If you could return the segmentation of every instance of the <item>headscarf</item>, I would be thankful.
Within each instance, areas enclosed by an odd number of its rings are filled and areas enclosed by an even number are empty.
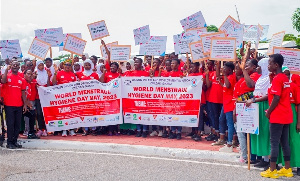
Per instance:
[[[103,63],[100,63],[96,65],[96,69],[97,69],[96,73],[97,73],[100,78],[103,73],[101,71],[101,66],[105,66],[104,65]]]
[[[82,63],[83,62],[75,62],[73,66],[74,73],[81,72],[82,70],[82,66],[83,68]],[[74,66],[74,65],[78,64],[80,67],[78,71],[75,71]]]
[[[84,65],[86,63],[90,63],[91,67],[91,69],[90,70],[86,70],[85,67],[83,73],[85,76],[90,76],[93,72],[94,67],[94,63],[89,59],[87,59],[84,61]]]
[[[282,72],[286,71],[286,70],[290,71],[288,67],[286,66],[282,66]],[[289,82],[291,83],[292,82],[291,77],[292,79],[292,74],[290,72],[290,78]]]
[[[132,59],[130,59],[126,62],[127,63],[125,64],[130,63],[131,67],[131,70],[129,71],[134,70],[134,60]]]
[[[255,95],[253,96],[261,97],[267,95],[268,89],[270,85],[269,73],[271,73],[268,70],[268,58],[264,58],[258,62],[258,64],[261,68],[262,73],[260,77],[257,81],[255,85],[255,89],[253,93]]]
[[[46,85],[48,80],[48,75],[46,70],[44,68],[42,71],[38,69],[38,67],[40,64],[44,64],[42,60],[38,60],[36,63],[37,78],[36,79],[38,84],[42,86]]]
[[[72,63],[72,60],[68,58],[64,58],[66,59],[63,59],[63,64],[68,63]]]

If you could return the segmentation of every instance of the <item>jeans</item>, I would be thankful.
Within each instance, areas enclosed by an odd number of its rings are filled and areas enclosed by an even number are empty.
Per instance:
[[[174,134],[177,128],[177,133],[181,133],[182,129],[182,126],[171,126],[171,130]]]
[[[152,131],[157,131],[157,125],[152,125]],[[160,125],[158,130],[161,131],[163,130],[163,127],[161,126]]]
[[[89,127],[85,127],[85,131],[88,131],[89,129]],[[96,127],[92,127],[92,131],[96,130]]]
[[[137,131],[139,131],[139,132],[143,130],[144,131],[148,131],[149,129],[149,125],[144,125],[138,124],[136,125],[137,127]]]
[[[281,145],[284,157],[284,161],[290,161],[290,154],[289,137],[289,124],[282,124],[270,123],[270,135],[271,153],[271,158],[270,156],[271,162],[276,162],[277,160],[278,155],[279,151],[279,142]]]
[[[241,132],[237,132],[238,139],[240,144],[240,151],[243,159],[247,160],[247,145],[246,134]],[[234,125],[235,129],[237,129],[237,125],[235,123]]]
[[[28,134],[34,134],[35,130],[34,131],[35,117],[35,110],[30,110],[25,113],[24,114],[25,118],[27,117],[29,120],[29,127]]]
[[[46,129],[45,122],[43,114],[41,105],[40,100],[41,99],[36,99],[36,104],[37,118],[38,122],[39,130],[44,130]]]
[[[205,103],[204,105],[203,103],[200,107],[199,118],[198,131],[204,131],[204,111],[206,107]]]
[[[227,144],[232,145],[233,137],[233,136],[235,132],[235,130],[233,120],[233,111],[231,111],[226,113],[225,112],[227,122],[228,132],[228,139]]]
[[[215,132],[219,132],[219,118],[221,110],[223,105],[218,103],[207,102],[208,110],[209,117],[211,126],[217,131]]]
[[[227,130],[226,120],[226,116],[224,112],[224,108],[222,107],[219,119],[219,127],[220,135],[225,135],[225,131]]]
[[[17,141],[19,134],[21,123],[22,113],[23,109],[21,105],[21,107],[7,106],[5,106],[6,119],[7,127],[7,144],[13,144],[17,143]]]

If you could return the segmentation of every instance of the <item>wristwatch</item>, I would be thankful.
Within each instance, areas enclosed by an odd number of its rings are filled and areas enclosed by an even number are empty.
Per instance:
[[[255,97],[253,97],[252,102],[255,103],[256,101]]]

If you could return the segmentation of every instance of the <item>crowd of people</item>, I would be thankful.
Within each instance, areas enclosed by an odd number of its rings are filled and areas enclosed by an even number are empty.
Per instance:
[[[110,53],[102,39],[101,44],[105,47],[108,57],[104,60],[94,55],[90,57],[86,53],[80,57],[76,56],[58,61],[54,61],[48,57],[44,61],[26,58],[21,64],[14,58],[5,60],[5,64],[1,70],[1,95],[4,108],[6,124],[6,131],[2,122],[2,130],[1,145],[3,144],[5,132],[7,132],[7,148],[12,149],[23,147],[17,141],[20,131],[30,139],[38,139],[49,134],[66,136],[107,134],[111,136],[120,134],[133,135],[137,137],[158,136],[170,139],[181,139],[182,127],[178,126],[164,127],[166,126],[153,125],[150,133],[149,125],[131,124],[114,125],[103,127],[79,128],[75,130],[64,130],[60,132],[48,133],[46,128],[37,88],[39,86],[53,86],[80,80],[96,80],[105,83],[122,76],[137,77],[145,76],[154,77],[170,77],[203,76],[203,83],[198,127],[192,128],[192,132],[186,135],[197,141],[201,141],[204,136],[204,125],[210,125],[211,133],[204,138],[208,141],[213,141],[212,146],[222,146],[219,151],[224,152],[233,152],[233,147],[239,147],[241,155],[240,161],[247,164],[247,139],[246,134],[236,130],[236,119],[235,104],[240,101],[248,106],[254,103],[259,104],[259,135],[251,134],[250,140],[251,144],[251,162],[255,167],[266,168],[260,175],[264,177],[277,178],[281,176],[293,177],[292,167],[296,167],[298,176],[300,174],[300,123],[299,119],[300,99],[300,76],[291,73],[287,67],[283,66],[284,60],[283,56],[275,53],[267,58],[257,56],[255,49],[251,49],[251,43],[246,44],[240,51],[241,58],[233,62],[216,61],[210,60],[199,62],[193,62],[188,58],[179,57],[174,53],[156,58],[146,55],[144,59],[135,57],[123,63],[110,62]],[[277,169],[279,163],[285,166]],[[34,128],[37,119],[38,129]]]

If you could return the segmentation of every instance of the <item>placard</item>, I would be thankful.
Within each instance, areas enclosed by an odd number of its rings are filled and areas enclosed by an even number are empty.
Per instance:
[[[224,38],[215,37],[211,39],[211,48],[210,59],[213,60],[217,60],[232,61],[236,61],[236,40],[237,39],[233,38],[226,37]]]
[[[62,41],[59,47],[59,51],[63,51],[64,44],[66,43],[67,37],[69,34],[70,34],[79,38],[83,38],[82,37],[81,33],[65,33],[67,34],[63,34],[63,43]]]
[[[82,39],[77,37],[70,34],[67,37],[67,39],[63,49],[64,50],[77,55],[81,56],[83,53],[86,45],[86,41]]]
[[[19,40],[1,40],[0,43],[1,58],[4,59],[8,58],[11,59],[14,57],[23,57],[20,45]]]
[[[50,44],[52,48],[53,47],[58,47],[61,43],[63,40],[63,31],[62,27],[57,28],[41,29],[39,29],[35,30],[35,38],[37,38],[45,42]]]
[[[263,27],[259,24],[257,25],[245,25],[244,28],[244,33],[243,40],[248,42],[249,41],[250,41],[255,44],[255,48],[258,49],[259,42],[261,38],[260,38],[263,33]]]
[[[106,25],[104,20],[96,22],[95,22],[87,25],[92,39],[93,41],[99,39],[101,39],[107,36],[109,36],[109,33]]]
[[[229,15],[220,27],[219,30],[220,31],[224,32],[227,37],[231,37],[236,38],[236,42],[237,48],[242,48],[243,42],[243,24],[241,24],[236,20],[230,16]]]
[[[200,40],[200,37],[198,36],[196,31],[191,31],[180,34],[174,35],[173,36],[174,44],[175,54],[179,54],[188,52],[190,51],[189,47],[189,43],[195,42]]]
[[[190,51],[192,60],[194,62],[199,62],[205,60],[206,60],[209,58],[202,53],[204,53],[203,48],[202,42],[200,41],[196,42],[193,42],[189,44]]]
[[[237,128],[236,132],[240,132],[254,134],[258,135],[259,133],[259,106],[257,103],[253,103],[248,107],[246,107],[245,103],[236,103],[236,110],[237,124]]]
[[[198,12],[189,16],[188,17],[181,20],[180,21],[181,25],[185,32],[187,29],[194,28],[205,27],[207,26],[204,18],[201,11]]]
[[[261,25],[263,28],[262,35],[261,33],[260,41],[267,41],[267,37],[269,28],[269,25]]]
[[[149,25],[148,25],[141,27],[133,30],[134,35],[135,45],[139,45],[147,42],[150,38],[150,32]]]
[[[140,49],[139,54],[142,55],[147,55],[160,56],[164,56],[166,51],[166,48],[167,36],[151,36],[149,40],[147,42],[140,45]]]
[[[102,57],[106,59],[108,58],[108,55],[106,51],[104,46],[102,44],[100,47]],[[115,42],[114,42],[106,44],[107,47],[110,52],[111,49],[111,45],[118,45],[118,41],[117,41]]]
[[[111,45],[111,52],[110,50],[111,57],[111,61],[117,61],[124,62],[129,60],[130,59],[131,47],[130,45]]]
[[[42,60],[44,60],[48,52],[51,47],[51,45],[50,44],[36,38],[34,38],[32,43],[29,49],[28,54],[32,55],[33,56]]]
[[[283,32],[279,32],[275,34],[274,33],[270,41],[267,53],[267,55],[271,55],[273,52],[273,47],[281,47],[282,45],[283,40],[285,35],[285,31],[281,31]]]
[[[273,47],[273,54],[281,54],[284,58],[284,66],[287,66],[291,72],[292,73],[300,74],[300,50],[298,49],[285,48],[279,47]]]
[[[217,33],[212,33],[199,36],[201,37],[201,40],[203,45],[204,55],[208,55],[210,54],[211,44],[211,38],[216,37],[226,37],[225,33],[221,32],[215,32]]]

